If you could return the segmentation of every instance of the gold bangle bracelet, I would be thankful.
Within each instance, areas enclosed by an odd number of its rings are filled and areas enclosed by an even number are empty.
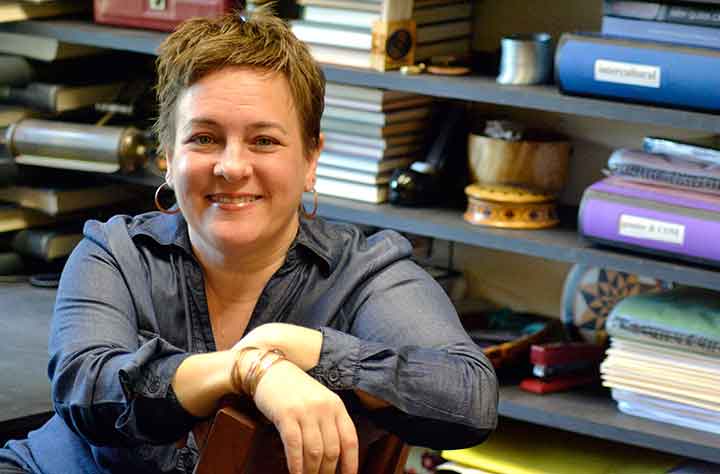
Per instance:
[[[255,386],[255,380],[264,360],[270,355],[275,354],[284,355],[280,350],[276,349],[270,349],[272,350],[267,350],[255,361],[258,363],[254,363],[248,372],[247,376],[245,380],[246,382],[244,386],[246,389],[246,393],[252,398],[254,391],[253,386]]]
[[[241,377],[242,385],[242,390],[246,395],[250,395],[250,389],[254,375],[262,360],[266,355],[269,351],[263,351],[251,362],[249,368],[245,373],[245,377]]]
[[[247,354],[253,350],[259,350],[259,348],[252,346],[246,346],[239,350],[235,355],[235,360],[231,372],[231,384],[233,392],[237,394],[240,394],[244,392],[243,388],[244,382],[241,373],[242,364]]]
[[[259,367],[257,373],[252,380],[252,385],[251,385],[249,394],[251,398],[254,398],[257,388],[261,380],[270,368],[277,363],[281,361],[286,359],[284,355],[281,351],[272,351],[269,353],[274,354],[275,357],[269,360],[268,357],[263,357],[263,360]]]

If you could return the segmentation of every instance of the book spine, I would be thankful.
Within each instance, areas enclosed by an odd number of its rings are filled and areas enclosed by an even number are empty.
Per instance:
[[[563,93],[613,98],[636,102],[714,111],[720,110],[720,89],[716,86],[720,81],[720,50],[697,48],[628,39],[611,38],[586,34],[564,34],[560,40],[555,58],[556,75],[559,88]]]
[[[0,86],[0,103],[17,104],[50,112],[55,112],[55,102],[58,87],[44,84],[38,84],[37,83],[22,87]]]
[[[713,48],[720,48],[720,29],[712,26],[702,26],[674,23],[621,18],[605,15],[602,21],[602,33],[606,35],[652,41],[666,42]]]
[[[707,355],[720,356],[720,340],[700,334],[695,334],[664,326],[660,324],[632,317],[628,315],[613,311],[606,322],[606,329],[609,335],[613,337],[658,345]]]
[[[694,25],[715,27],[720,26],[720,7],[716,4],[699,3],[691,4],[677,4],[661,2],[650,2],[635,0],[604,0],[604,14],[628,18]]]

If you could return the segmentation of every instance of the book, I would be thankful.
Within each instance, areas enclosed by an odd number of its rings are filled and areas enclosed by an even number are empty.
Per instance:
[[[411,164],[415,159],[412,157],[404,157],[388,158],[380,160],[358,156],[337,154],[329,152],[323,151],[319,158],[319,164],[343,168],[371,173],[382,173]]]
[[[342,27],[302,20],[291,20],[290,24],[293,34],[299,39],[304,42],[312,44],[320,44],[336,46],[363,51],[368,57],[372,46],[372,34],[367,28],[348,27],[346,26]]]
[[[308,43],[307,45],[313,56],[318,62],[335,65],[367,69],[373,67],[371,56],[367,51],[357,49],[341,47],[325,44],[318,44]],[[422,44],[418,44],[415,49],[415,57],[416,61],[425,60],[434,56],[451,55],[465,55],[469,53],[471,44],[469,39],[460,39],[458,40],[442,41],[434,43]]]
[[[388,186],[384,184],[366,184],[326,177],[318,175],[316,178],[315,188],[318,193],[342,198],[349,199],[371,203],[381,203],[387,201],[388,195]]]
[[[86,11],[90,11],[93,3],[86,1],[60,0],[41,2],[15,1],[4,0],[0,0],[0,22],[9,22],[26,20],[36,18],[55,16]]]
[[[337,8],[308,5],[303,8],[301,19],[311,22],[332,25],[371,29],[374,23],[380,20],[380,12],[374,12],[350,9]],[[466,1],[454,4],[437,6],[415,9],[412,17],[420,31],[427,25],[457,21],[470,19],[472,5]]]
[[[403,99],[395,100],[390,102],[378,103],[366,102],[366,101],[342,98],[326,95],[325,100],[325,106],[348,108],[359,110],[363,110],[371,112],[386,112],[428,105],[432,102],[432,98],[427,96],[417,95]]]
[[[50,224],[55,221],[53,217],[40,211],[22,207],[16,204],[10,203],[0,203],[0,233],[14,231]]]
[[[357,10],[367,12],[373,12],[379,15],[382,11],[382,4],[378,2],[367,2],[352,0],[298,0],[298,4],[306,7],[309,6],[317,6],[338,9]]]
[[[420,144],[414,143],[394,146],[383,149],[377,148],[370,148],[365,146],[349,143],[345,143],[328,140],[327,136],[324,145],[324,150],[336,153],[353,155],[377,159],[389,158],[404,155],[412,155],[418,153],[421,147]]]
[[[713,135],[689,140],[681,140],[664,137],[648,136],[644,137],[642,145],[643,151],[655,154],[668,155],[691,161],[714,165],[720,165],[720,141],[717,136]]]
[[[326,144],[330,142],[352,144],[375,149],[383,150],[401,145],[416,144],[421,144],[425,141],[425,136],[421,134],[416,134],[410,133],[401,135],[397,135],[383,138],[376,138],[363,136],[350,133],[344,133],[326,130],[323,132]]]
[[[305,20],[292,20],[290,24],[293,32],[299,39],[307,43],[329,45],[361,50],[369,53],[372,48],[372,32],[370,28],[350,26],[342,26]],[[445,23],[427,24],[416,27],[416,36],[417,48],[426,43],[432,43],[462,37],[469,37],[472,32],[472,25],[470,20],[462,20]]]
[[[373,185],[378,184],[387,184],[390,180],[392,172],[387,172],[375,173],[355,170],[328,165],[324,163],[319,163],[316,172],[318,176],[322,176],[328,178],[332,178],[341,180]]]
[[[680,4],[673,2],[662,1],[620,0],[605,0],[603,6],[603,13],[607,15],[644,20],[707,26],[720,26],[720,5],[713,5],[705,3],[686,3]]]
[[[321,121],[321,128],[323,132],[327,131],[356,134],[359,136],[381,138],[422,131],[427,128],[427,121],[423,120],[416,120],[397,123],[383,126],[352,121],[340,118],[332,118],[324,115]]]
[[[19,254],[43,260],[49,262],[61,258],[67,257],[78,243],[82,240],[83,236],[81,229],[75,228],[43,228],[41,229],[25,229],[16,233],[12,241],[12,247]]]
[[[413,121],[418,121],[429,118],[431,112],[431,108],[427,106],[423,106],[385,112],[366,111],[344,107],[325,106],[323,117],[361,123],[370,125],[383,126],[404,122]]]
[[[379,88],[336,83],[337,82],[327,82],[325,92],[326,100],[329,98],[351,100],[350,101],[371,103],[375,105],[385,105],[392,102],[407,100],[420,96],[416,93],[383,89]]]
[[[0,31],[0,53],[13,54],[43,61],[53,61],[58,59],[69,58],[98,54],[105,51],[103,49],[89,46],[67,43],[53,38],[41,36]]]
[[[558,85],[562,93],[611,98],[669,106],[716,111],[720,110],[720,88],[716,87],[720,80],[720,50],[631,39],[620,39],[588,33],[578,34],[563,34],[558,44],[555,59],[555,68]]]
[[[98,102],[112,101],[126,84],[121,82],[112,82],[112,83],[78,85],[69,85],[42,83],[31,83],[24,87],[0,86],[0,103],[22,105],[53,113],[59,113],[91,106]]]
[[[62,214],[83,209],[95,208],[132,199],[137,196],[132,187],[122,184],[97,184],[79,187],[41,187],[26,185],[17,185],[0,187],[0,200],[11,202],[26,208],[38,210],[48,215]]]
[[[720,294],[709,290],[691,287],[680,287],[662,293],[640,294],[625,298],[615,305],[606,322],[606,330],[610,336],[657,345],[677,348],[692,352],[720,357]]]
[[[704,26],[633,19],[605,15],[602,20],[602,31],[604,35],[652,41],[665,42],[712,48],[720,48],[720,29],[715,26]]]

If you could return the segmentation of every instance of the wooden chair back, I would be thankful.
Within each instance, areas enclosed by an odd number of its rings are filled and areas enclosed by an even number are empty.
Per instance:
[[[226,406],[217,412],[197,465],[193,474],[288,474],[282,441],[274,426],[270,423],[257,411],[246,407]],[[359,474],[403,474],[408,452],[408,446],[395,436],[385,432],[378,434],[378,430],[369,430],[358,426],[359,454]]]

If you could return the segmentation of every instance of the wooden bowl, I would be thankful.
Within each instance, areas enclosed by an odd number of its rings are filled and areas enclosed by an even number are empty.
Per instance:
[[[468,148],[469,166],[473,182],[484,184],[496,184],[526,187],[556,194],[560,192],[566,183],[571,146],[568,141],[556,139],[529,141],[524,140],[514,141],[493,138],[483,135],[470,134]]]

